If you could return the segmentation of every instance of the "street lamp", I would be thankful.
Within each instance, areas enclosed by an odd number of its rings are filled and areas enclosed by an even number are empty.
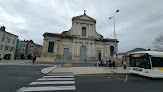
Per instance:
[[[114,54],[117,55],[116,44],[116,40],[115,27],[115,19],[114,18],[115,14],[119,12],[119,10],[117,10],[113,16],[108,19],[112,19],[113,17],[114,25],[114,33],[115,45],[115,50]],[[116,63],[116,67],[117,65],[117,56],[115,56],[116,61],[115,59]]]

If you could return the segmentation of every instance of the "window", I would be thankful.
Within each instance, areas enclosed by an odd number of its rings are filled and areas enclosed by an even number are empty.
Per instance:
[[[54,42],[50,42],[49,41],[48,52],[53,52],[54,44]]]
[[[6,37],[2,37],[2,41],[4,42],[5,38]]]
[[[151,69],[151,64],[150,63],[149,56],[145,55],[147,56],[143,55],[145,56],[135,57],[131,56],[130,59],[130,63],[131,67],[136,67],[148,69]]]
[[[151,57],[152,65],[152,67],[163,67],[163,58],[159,57]]]
[[[86,27],[82,27],[82,37],[86,37]]]
[[[15,47],[13,47],[13,51],[15,51]]]
[[[15,42],[15,40],[13,40],[13,45]]]
[[[11,46],[10,51],[14,51],[14,47],[12,47]]]
[[[3,45],[1,45],[0,48],[1,51],[3,49]]]
[[[9,50],[10,49],[8,45],[7,47],[6,45],[5,50]]]
[[[114,48],[114,46],[110,46],[110,56],[113,56]]]
[[[10,39],[8,39],[8,43],[10,43]]]

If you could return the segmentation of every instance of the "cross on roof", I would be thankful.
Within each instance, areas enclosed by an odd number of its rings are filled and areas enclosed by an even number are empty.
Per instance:
[[[84,15],[86,12],[86,10],[84,10]]]

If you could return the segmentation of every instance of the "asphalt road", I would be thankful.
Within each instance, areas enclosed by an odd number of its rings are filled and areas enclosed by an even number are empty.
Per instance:
[[[41,66],[34,66],[30,65],[32,66],[27,65],[29,66],[21,65],[23,66],[17,65],[0,65],[0,92],[14,92],[23,86],[27,86],[30,82],[34,81],[40,77],[43,76],[40,71],[40,69],[44,68]]]
[[[126,75],[122,74],[106,74],[102,75],[76,75],[75,77],[77,92],[162,92],[163,90],[163,86],[162,88],[163,83],[163,79],[153,79],[140,76],[134,75],[128,75],[128,79],[129,80],[125,81],[126,77]]]
[[[132,75],[132,74],[126,76],[126,74],[117,74],[113,73],[115,74],[101,74],[95,75],[97,74],[89,75],[74,75],[75,81],[74,79],[75,83],[76,90],[72,91],[53,91],[56,92],[162,92],[163,88],[162,86],[163,84],[163,79],[153,79],[136,75]],[[43,67],[44,68],[49,66],[44,66],[42,65],[51,64],[59,64],[63,65],[60,67],[63,67],[64,63],[59,62],[55,63],[36,62],[36,65],[34,66],[33,67],[31,62],[28,62],[28,63],[16,65],[4,65],[0,64],[0,92],[14,92],[23,87],[28,87],[30,82],[36,82],[38,78],[39,79],[46,75],[41,75],[40,71]],[[94,66],[94,64],[78,63],[73,63],[72,66],[74,67],[81,66],[79,67],[86,66],[84,67]],[[125,80],[126,78],[127,76],[127,80]]]

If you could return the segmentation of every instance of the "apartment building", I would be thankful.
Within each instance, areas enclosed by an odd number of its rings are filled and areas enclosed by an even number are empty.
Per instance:
[[[4,29],[6,29],[5,26],[2,26],[0,29],[0,59],[3,60],[1,59],[8,60],[13,60],[14,58],[16,48],[18,37],[18,36],[8,32]]]

